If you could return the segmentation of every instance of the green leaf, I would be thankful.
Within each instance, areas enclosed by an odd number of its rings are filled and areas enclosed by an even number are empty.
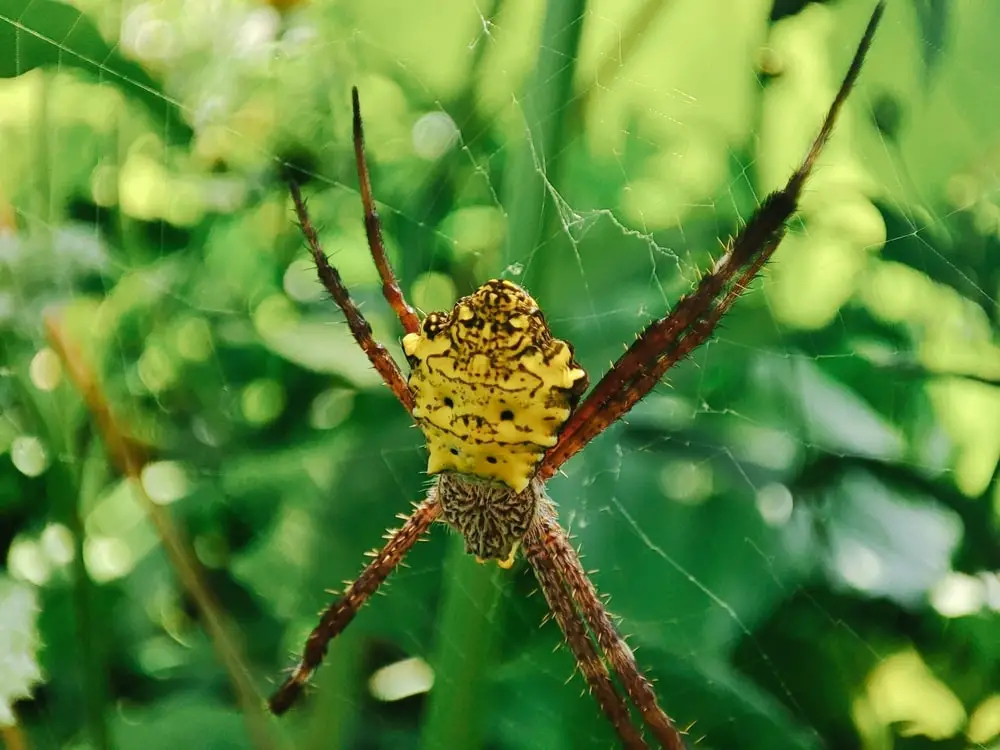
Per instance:
[[[157,122],[162,124],[160,131],[171,143],[184,143],[191,139],[191,129],[183,120],[180,103],[170,98],[138,63],[127,59],[103,38],[91,20],[74,7],[54,0],[3,0],[0,6],[0,76],[6,78],[16,77],[38,68],[74,68],[116,87],[130,100],[141,102]]]
[[[26,584],[12,580],[4,575],[0,576],[0,650],[0,726],[10,725],[15,721],[12,711],[13,703],[30,696],[35,685],[41,682],[43,678],[37,659],[39,643],[36,622],[38,607],[35,590]]]
[[[211,747],[229,750],[238,750],[249,747],[245,734],[243,721],[236,710],[219,704],[206,696],[201,696],[196,699],[183,699],[163,702],[154,707],[134,711],[131,715],[121,716],[117,719],[114,731],[120,747],[143,747],[152,750],[185,747]]]

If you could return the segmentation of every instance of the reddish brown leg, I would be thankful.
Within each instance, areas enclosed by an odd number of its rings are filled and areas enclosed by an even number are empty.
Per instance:
[[[441,508],[435,494],[431,494],[427,499],[420,503],[400,528],[390,534],[388,543],[379,551],[375,551],[373,559],[364,570],[356,581],[350,584],[342,596],[330,605],[324,612],[319,623],[307,639],[301,660],[281,686],[275,691],[269,701],[269,709],[278,716],[288,710],[298,698],[311,676],[323,661],[330,642],[348,626],[362,606],[400,563],[413,545],[427,530],[440,514]]]
[[[360,189],[364,210],[364,220],[369,247],[381,279],[383,295],[397,315],[406,333],[419,333],[419,321],[413,308],[408,304],[396,279],[391,266],[387,258],[382,236],[380,220],[374,202],[369,172],[366,160],[362,119],[361,115],[358,88],[352,87],[352,93],[354,150]]]
[[[352,299],[338,271],[329,262],[319,242],[318,235],[309,217],[300,189],[294,181],[289,181],[290,190],[302,231],[317,267],[317,272],[321,281],[343,312],[353,337],[366,354],[374,367],[408,412],[412,411],[414,404],[413,396],[404,377],[389,352],[373,338],[371,327]]]
[[[603,712],[611,723],[627,749],[643,750],[649,747],[632,723],[627,705],[613,684],[605,664],[600,658],[576,610],[559,574],[558,567],[553,561],[550,549],[545,540],[547,533],[536,521],[529,530],[524,542],[524,553],[534,569],[536,577],[550,609],[560,627],[588,685],[593,692]]]
[[[680,732],[660,706],[652,685],[639,668],[631,650],[619,634],[590,579],[586,574],[576,551],[556,519],[554,510],[551,506],[539,513],[537,527],[559,576],[567,588],[609,663],[660,745],[668,750],[683,750],[684,744]]]
[[[682,298],[669,315],[649,325],[588,395],[563,428],[558,444],[549,450],[539,467],[537,477],[543,481],[551,477],[561,465],[597,435],[620,418],[653,388],[670,368],[708,338],[719,321],[771,256],[784,236],[787,222],[796,211],[802,188],[831,134],[838,115],[857,79],[885,6],[883,1],[876,6],[847,73],[818,134],[801,165],[790,178],[784,188],[768,196],[740,233],[728,243],[726,252],[711,271],[704,275],[693,293]]]

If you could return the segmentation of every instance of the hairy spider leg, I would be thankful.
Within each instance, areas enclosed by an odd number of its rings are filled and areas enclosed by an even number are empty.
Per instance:
[[[843,84],[808,155],[784,188],[768,197],[713,270],[703,278],[695,292],[682,300],[670,315],[648,327],[570,419],[557,444],[545,455],[535,481],[550,477],[561,464],[650,391],[668,369],[706,339],[721,318],[769,258],[782,237],[787,219],[796,211],[800,191],[831,131],[837,114],[856,79],[885,5],[878,3]],[[617,632],[546,497],[524,537],[524,547],[549,604],[601,706],[628,748],[643,748],[647,746],[630,722],[628,708],[610,680],[609,663],[660,744],[669,750],[684,748],[680,733],[659,706],[651,685],[639,670],[629,649]],[[340,599],[329,606],[307,641],[302,660],[269,702],[273,713],[282,713],[290,707],[323,659],[330,641],[348,625],[362,605],[403,559],[410,548],[443,512],[437,493],[433,490],[389,541]],[[369,326],[351,300],[336,270],[326,260],[296,184],[289,185],[302,228],[314,257],[321,280],[346,315],[352,334],[404,406],[412,413],[414,398],[391,356],[372,338]],[[374,213],[363,154],[358,97],[354,91],[355,139],[370,245],[384,283],[383,291],[408,331],[407,307],[385,258],[377,217]],[[586,628],[591,630],[608,663],[600,658]],[[396,293],[405,310],[398,310],[391,293]]]
[[[401,562],[417,540],[422,537],[441,513],[441,505],[433,493],[420,503],[399,529],[389,534],[387,544],[380,550],[374,552],[374,557],[355,581],[348,586],[343,595],[329,605],[323,613],[319,623],[307,639],[301,659],[280,687],[273,693],[268,703],[270,711],[276,715],[283,714],[295,703],[314,672],[321,664],[327,652],[330,641],[340,634],[351,622],[363,605]]]
[[[358,91],[357,87],[352,87],[353,129],[353,143],[360,190],[364,211],[365,229],[370,250],[382,282],[383,295],[394,311],[407,334],[418,332],[420,327],[417,315],[412,307],[408,304],[395,276],[387,257],[383,241],[380,218],[375,207],[369,171],[366,158],[363,128]]]
[[[797,210],[801,191],[832,131],[841,108],[856,83],[886,4],[883,0],[876,5],[848,70],[819,132],[801,165],[792,175],[785,186],[767,197],[740,233],[728,243],[726,252],[711,271],[704,275],[693,293],[682,298],[668,315],[650,324],[586,397],[564,426],[558,444],[549,450],[539,467],[536,477],[543,481],[554,475],[561,465],[622,416],[649,392],[669,369],[707,339],[719,321],[771,256],[783,237],[789,220]]]
[[[612,669],[618,676],[630,699],[661,746],[669,750],[683,750],[684,744],[680,732],[659,704],[652,684],[639,667],[630,648],[618,632],[567,535],[556,519],[555,509],[548,502],[539,511],[536,521],[534,535],[548,552],[548,557],[597,641]]]
[[[320,280],[343,312],[353,337],[368,357],[375,369],[408,412],[412,412],[414,400],[406,380],[388,350],[374,339],[371,327],[351,297],[338,271],[329,262],[320,244],[317,233],[310,219],[298,185],[293,181],[289,181],[289,187],[301,228],[314,260]]]
[[[627,705],[612,681],[606,665],[599,656],[574,606],[546,540],[549,532],[540,526],[537,517],[524,540],[524,552],[533,569],[547,603],[563,633],[580,670],[603,712],[613,726],[626,748],[630,750],[645,750],[649,746],[631,722]]]

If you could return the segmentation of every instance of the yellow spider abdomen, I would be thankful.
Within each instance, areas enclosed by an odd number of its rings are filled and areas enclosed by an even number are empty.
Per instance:
[[[413,416],[425,434],[429,455],[428,474],[449,471],[502,482],[516,492],[525,490],[544,451],[555,444],[559,432],[587,384],[586,372],[576,364],[570,344],[553,337],[535,300],[514,282],[493,279],[468,296],[460,299],[449,313],[431,313],[423,322],[420,333],[406,334],[402,344],[411,366],[409,385],[415,400]]]

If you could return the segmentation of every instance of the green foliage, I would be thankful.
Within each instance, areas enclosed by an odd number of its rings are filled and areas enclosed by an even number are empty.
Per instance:
[[[37,657],[38,646],[37,619],[37,604],[34,591],[29,585],[12,581],[4,576],[0,581],[0,640],[2,658],[0,662],[0,726],[7,726],[15,723],[12,707],[15,702],[30,697],[33,689],[42,679]]]
[[[0,28],[0,49],[5,50],[0,60],[0,77],[11,78],[39,68],[79,69],[89,76],[115,87],[128,99],[146,106],[156,122],[160,135],[172,140],[187,141],[191,134],[176,101],[170,100],[140,64],[125,58],[104,39],[90,18],[76,9],[56,0],[5,0]]]
[[[314,277],[279,173],[290,164],[306,169],[313,221],[378,336],[402,363],[399,334],[367,253],[351,149],[349,86],[360,86],[373,179],[390,253],[408,295],[423,311],[446,306],[493,274],[525,283],[595,380],[642,326],[677,302],[761,201],[795,168],[831,100],[873,4],[867,0],[775,4],[747,2],[527,3],[330,3],[166,2],[137,5],[0,0],[0,513],[6,574],[35,589],[41,649],[27,648],[18,674],[46,681],[13,707],[29,747],[572,748],[609,747],[615,740],[574,667],[527,569],[479,568],[457,554],[458,540],[439,527],[334,645],[308,704],[283,720],[256,726],[167,547],[159,512],[181,527],[262,697],[275,684],[340,581],[354,576],[388,524],[427,488],[420,438],[366,361]],[[705,749],[994,747],[998,737],[998,489],[1000,352],[995,341],[1000,272],[996,192],[1000,8],[990,3],[891,3],[868,63],[782,249],[712,340],[550,483],[550,492],[666,708]],[[94,391],[151,458],[138,493],[121,476],[123,453],[105,449]],[[435,685],[391,702],[375,696],[372,674],[410,656],[430,661]],[[90,393],[67,366],[85,360],[100,384]],[[76,353],[60,352],[44,322],[55,320]],[[25,688],[0,674],[0,697]]]

